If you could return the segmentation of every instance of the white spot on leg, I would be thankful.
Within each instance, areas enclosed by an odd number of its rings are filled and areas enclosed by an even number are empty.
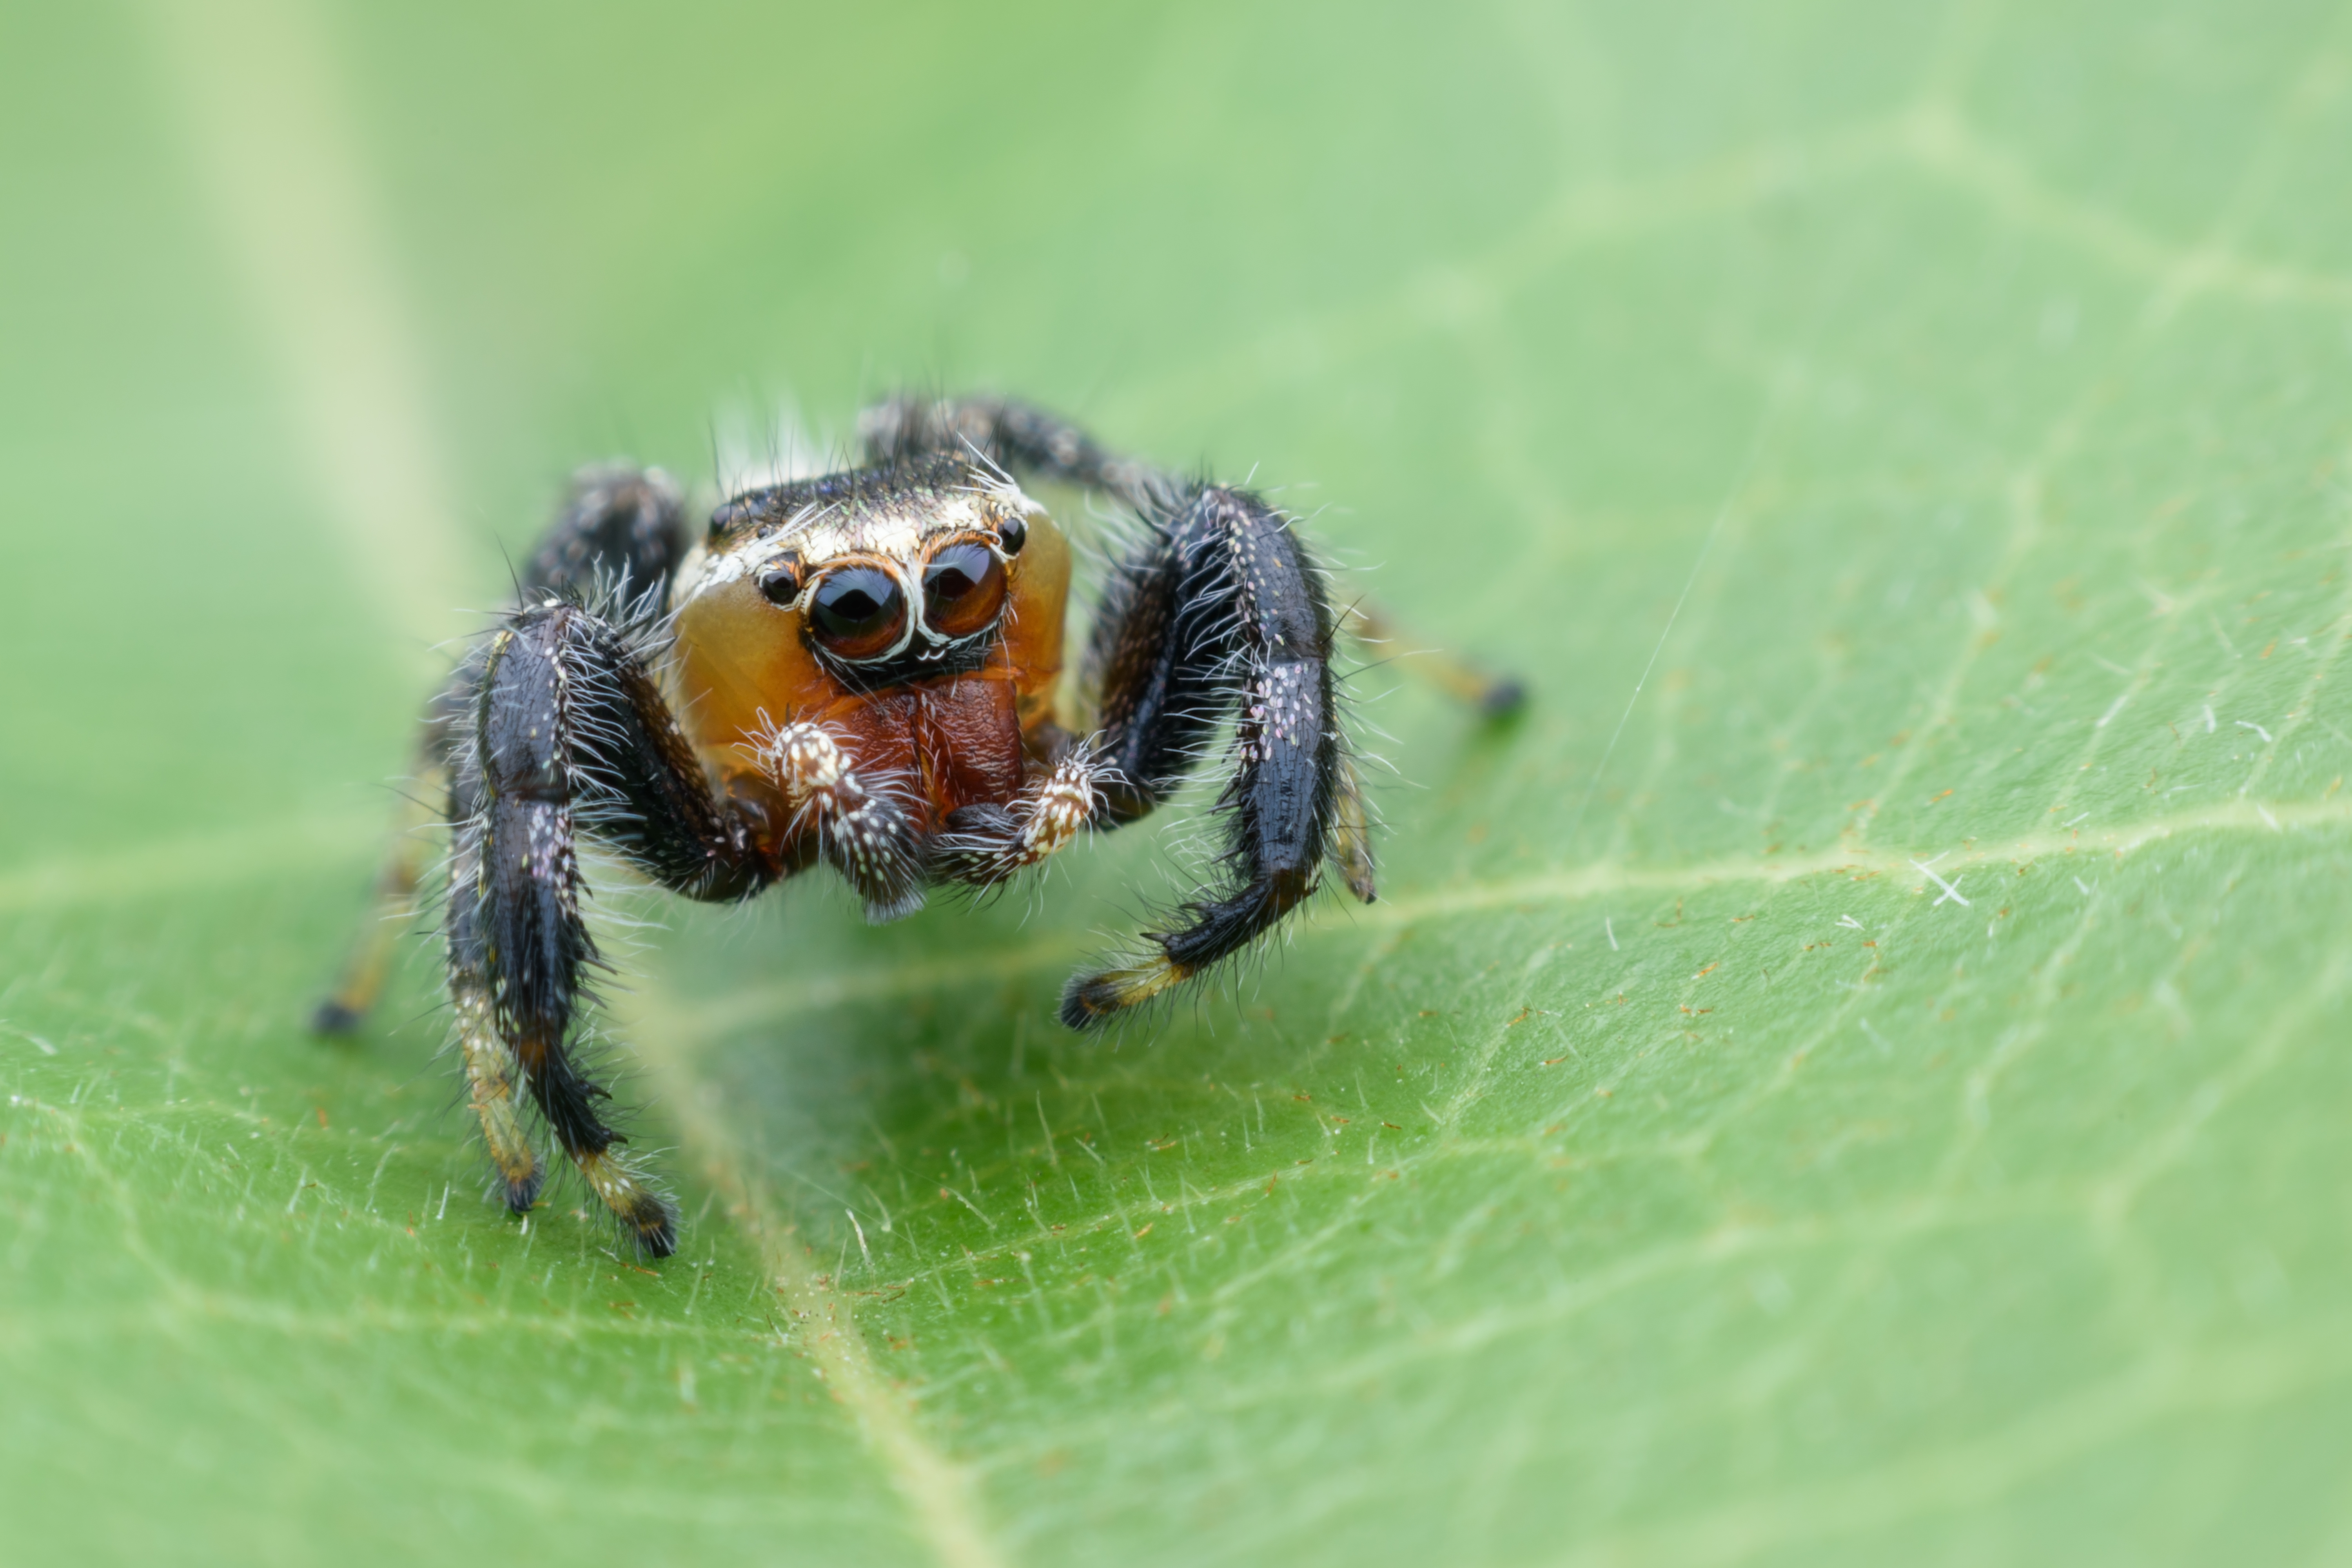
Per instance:
[[[772,731],[758,742],[753,755],[795,810],[803,809],[822,796],[832,796],[842,791],[845,784],[855,789],[845,752],[829,734],[812,723],[794,723]]]

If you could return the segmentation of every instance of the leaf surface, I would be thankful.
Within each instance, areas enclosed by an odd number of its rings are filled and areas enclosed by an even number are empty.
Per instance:
[[[2347,545],[2352,239],[2339,190],[2352,110],[2344,17],[2316,5],[1525,7],[650,17],[244,4],[19,16],[0,56],[0,332],[16,569],[3,585],[0,931],[0,1524],[24,1561],[564,1561],[1738,1563],[2335,1557],[2352,1541],[2352,1207]],[[636,919],[611,1050],[690,1218],[677,1258],[640,1268],[562,1192],[520,1228],[484,1201],[421,938],[375,1030],[328,1047],[298,1026],[358,910],[434,645],[491,603],[565,468],[619,449],[708,479],[714,452],[786,416],[837,437],[863,395],[906,382],[1007,387],[1079,412],[1114,442],[1269,487],[1419,636],[1521,671],[1535,700],[1516,726],[1486,728],[1385,658],[1350,678],[1381,778],[1383,901],[1319,911],[1223,986],[1107,1040],[1052,1023],[1062,977],[1187,885],[1186,830],[1159,824],[1076,850],[1031,893],[871,931],[814,881],[746,911],[683,910],[614,887],[609,911]]]

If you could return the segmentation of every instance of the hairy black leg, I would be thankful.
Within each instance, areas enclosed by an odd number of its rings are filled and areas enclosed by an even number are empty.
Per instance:
[[[1075,978],[1065,992],[1060,1016],[1070,1027],[1087,1027],[1213,965],[1265,932],[1316,889],[1321,862],[1334,858],[1359,898],[1373,897],[1372,866],[1361,803],[1341,739],[1330,669],[1332,618],[1319,574],[1287,517],[1248,491],[1196,484],[1176,510],[1144,516],[1150,539],[1114,574],[1091,656],[1100,697],[1101,755],[1127,782],[1110,794],[1109,822],[1127,820],[1156,805],[1181,783],[1227,715],[1234,719],[1238,767],[1219,799],[1234,885],[1227,892],[1185,904],[1181,926],[1149,936],[1158,951],[1139,961]]]
[[[565,500],[520,573],[520,586],[527,602],[539,591],[582,595],[599,590],[615,599],[637,596],[657,584],[666,586],[691,543],[680,487],[664,471],[610,463],[582,468],[572,476]]]
[[[651,672],[662,598],[688,542],[678,487],[657,471],[604,466],[580,470],[547,533],[517,575],[522,605],[466,660],[427,709],[421,741],[420,781],[446,780],[452,871],[444,923],[453,1014],[471,1099],[509,1207],[528,1211],[544,1177],[520,1108],[527,1092],[591,1186],[649,1251],[666,1254],[676,1243],[671,1211],[615,1152],[621,1140],[597,1111],[605,1092],[577,1067],[573,1036],[589,999],[583,977],[600,963],[581,913],[573,836],[584,831],[613,846],[658,881],[699,899],[730,899],[755,891],[772,879],[734,805],[714,796],[701,765],[666,709]],[[316,1021],[325,1030],[351,1029],[372,997],[386,927],[378,922]],[[385,900],[407,898],[415,882],[415,845],[404,840],[379,883]]]
[[[484,905],[499,897],[493,886],[494,863],[484,858],[488,842],[478,784],[468,779],[453,784],[448,809],[457,825],[444,925],[449,989],[457,1046],[467,1080],[469,1103],[480,1123],[504,1201],[514,1214],[528,1214],[536,1201],[545,1176],[536,1150],[521,1121],[519,1095],[525,1082],[525,1068],[500,1017]],[[572,906],[564,911],[576,920],[576,888],[568,882],[558,897]]]
[[[860,432],[869,460],[878,462],[937,453],[976,454],[1002,468],[1100,490],[1141,511],[1165,510],[1183,495],[1183,486],[1158,468],[1105,449],[1079,426],[1059,416],[1014,400],[981,396],[939,399],[903,395],[868,408],[860,417]]]
[[[525,599],[558,595],[592,595],[625,601],[664,591],[690,542],[680,487],[664,471],[604,463],[575,470],[553,519],[518,576]],[[453,741],[464,722],[481,676],[478,654],[456,671],[429,705],[421,727],[414,785],[378,875],[371,918],[356,939],[331,993],[312,1012],[313,1032],[332,1036],[355,1033],[379,995],[398,938],[414,913],[429,846],[422,828],[439,815]]]
[[[467,1069],[510,1204],[524,1209],[536,1192],[513,1148],[512,1095],[524,1087],[584,1179],[648,1251],[664,1256],[676,1245],[672,1208],[614,1149],[625,1141],[598,1112],[606,1092],[577,1065],[572,1053],[576,1026],[592,1001],[586,978],[602,962],[581,912],[575,836],[588,832],[670,889],[705,900],[742,898],[774,879],[737,808],[718,796],[662,701],[639,644],[643,632],[614,625],[579,604],[549,596],[512,613],[481,656],[470,721],[454,756],[452,885],[446,930],[451,985]]]

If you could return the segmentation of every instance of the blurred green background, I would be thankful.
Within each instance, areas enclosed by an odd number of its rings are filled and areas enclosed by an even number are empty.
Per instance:
[[[0,8],[0,1555],[12,1562],[540,1561],[1753,1563],[2352,1560],[2352,1109],[2347,448],[2352,442],[2352,18],[2298,4],[619,8],[154,4]],[[299,1024],[361,911],[420,696],[577,462],[626,452],[699,482],[784,422],[837,439],[862,399],[907,384],[1010,389],[1079,414],[1119,446],[1255,478],[1424,636],[1520,670],[1536,700],[1517,727],[1487,729],[1386,665],[1353,679],[1383,774],[1385,901],[1318,918],[1156,1029],[1079,1041],[1051,1022],[1061,976],[1184,874],[1180,827],[1127,833],[1066,858],[1034,895],[873,931],[814,881],[747,911],[681,910],[624,890],[625,1095],[687,1205],[679,1257],[646,1269],[561,1192],[523,1229],[484,1202],[421,937],[372,1031],[330,1047]]]

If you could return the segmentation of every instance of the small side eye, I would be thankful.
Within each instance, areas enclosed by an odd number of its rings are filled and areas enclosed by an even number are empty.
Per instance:
[[[708,525],[707,537],[714,542],[723,539],[751,515],[751,508],[740,499],[723,503],[713,511]]]
[[[935,552],[924,574],[925,620],[933,632],[946,638],[961,638],[981,632],[995,622],[1007,595],[1004,565],[986,544],[969,539],[948,543]]]
[[[758,584],[762,596],[779,606],[789,607],[798,599],[803,582],[803,564],[796,557],[785,556],[772,564],[760,577]]]
[[[870,659],[890,653],[900,644],[906,629],[907,602],[895,576],[875,566],[847,565],[824,573],[814,584],[810,613],[811,628],[815,640],[835,657],[853,661]]]
[[[999,546],[1006,556],[1017,556],[1024,546],[1026,538],[1026,524],[1021,518],[1013,517],[1004,521],[997,531]]]

